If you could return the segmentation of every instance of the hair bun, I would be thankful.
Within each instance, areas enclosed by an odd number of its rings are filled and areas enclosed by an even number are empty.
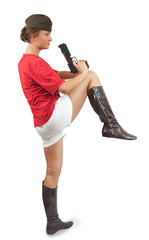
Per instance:
[[[20,38],[23,42],[27,42],[28,40],[28,36],[26,26],[21,30]]]

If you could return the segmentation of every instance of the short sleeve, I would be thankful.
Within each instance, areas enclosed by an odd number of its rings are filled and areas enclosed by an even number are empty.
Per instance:
[[[57,72],[57,71],[51,68],[49,64],[41,58],[38,58],[34,63],[33,67],[33,71],[34,79],[37,83],[45,89],[52,95],[54,95],[57,90],[62,83],[66,81],[62,79],[56,74]]]

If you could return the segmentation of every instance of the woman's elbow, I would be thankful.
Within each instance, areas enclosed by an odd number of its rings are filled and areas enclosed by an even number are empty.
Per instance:
[[[69,92],[65,85],[65,83],[61,84],[61,85],[58,89],[59,92],[64,94],[68,94]]]

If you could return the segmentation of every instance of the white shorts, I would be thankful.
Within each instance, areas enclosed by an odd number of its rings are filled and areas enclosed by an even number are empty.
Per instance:
[[[70,97],[66,94],[65,94],[59,98],[56,102],[54,110],[52,115],[48,121],[43,125],[38,127],[36,127],[36,129],[39,135],[41,136],[43,144],[43,147],[48,147],[52,145],[58,141],[63,137],[66,135],[65,132],[65,128],[70,126],[72,117],[72,103]]]

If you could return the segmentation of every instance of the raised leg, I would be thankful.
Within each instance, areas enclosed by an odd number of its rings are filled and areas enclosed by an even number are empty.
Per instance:
[[[88,90],[92,88],[94,86],[101,86],[100,80],[96,73],[92,71],[88,71],[87,75],[81,83],[79,84],[73,89],[68,94],[72,102],[73,108],[72,121],[74,120],[80,111],[84,103],[87,96],[87,94]]]
[[[121,127],[116,118],[111,108],[105,93],[103,87],[101,86],[99,87],[95,86],[88,91],[88,96],[91,104],[94,110],[98,115],[101,121],[105,123],[104,124],[102,131],[102,135],[105,137],[115,138],[129,140],[135,140],[137,137],[128,133]]]
[[[96,73],[92,71],[88,71],[88,72],[85,78],[80,84],[69,92],[69,95],[71,99],[73,107],[72,121],[74,120],[80,111],[84,103],[87,96],[88,96],[90,101],[91,105],[96,113],[97,113],[100,119],[104,124],[102,131],[102,135],[105,137],[109,137],[122,139],[129,140],[135,140],[137,137],[126,132],[120,125],[116,119],[105,94],[104,90]]]

